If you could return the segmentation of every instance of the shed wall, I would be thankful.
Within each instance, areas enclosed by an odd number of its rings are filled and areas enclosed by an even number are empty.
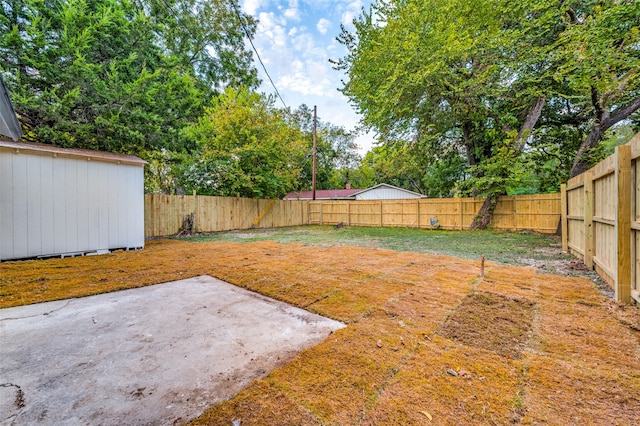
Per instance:
[[[122,164],[77,158],[0,149],[0,260],[94,252],[103,250],[144,248],[144,204],[143,167],[139,165]]]

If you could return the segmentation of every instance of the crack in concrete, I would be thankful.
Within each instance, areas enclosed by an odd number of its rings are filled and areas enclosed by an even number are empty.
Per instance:
[[[16,317],[0,318],[0,321],[15,320],[17,320],[31,318],[42,316],[47,316],[68,306],[71,302],[71,299],[64,304],[64,305],[47,312],[42,313],[34,315],[32,315],[21,317]]]

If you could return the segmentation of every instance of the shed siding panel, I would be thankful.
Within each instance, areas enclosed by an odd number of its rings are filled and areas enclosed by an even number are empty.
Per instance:
[[[12,157],[7,155],[6,156],[0,155],[0,258],[13,256],[13,167]]]
[[[27,181],[28,177],[27,170],[27,156],[20,154],[14,156],[13,173],[13,227],[12,231],[13,245],[13,249],[14,253],[28,253],[28,240],[26,237],[28,234],[28,194]]]
[[[128,220],[128,229],[127,233],[129,240],[127,245],[139,248],[144,246],[144,172],[142,167],[127,167],[129,174],[129,178],[127,194],[130,196],[127,202],[128,207],[127,211],[129,215]]]
[[[88,225],[87,223],[89,245],[99,250],[106,249],[108,246],[102,246],[100,237],[101,231],[101,225],[100,186],[101,184],[100,171],[103,165],[104,164],[93,161],[87,171],[87,194],[88,210]]]
[[[55,186],[54,191],[54,202],[52,208],[54,220],[53,236],[54,246],[54,253],[66,253],[66,222],[65,205],[68,189],[65,184],[65,159],[61,158],[55,158],[53,166],[53,181]]]
[[[6,148],[0,150],[0,260],[40,256],[47,256],[89,252],[119,248],[144,248],[144,204],[143,167],[139,164],[122,164],[78,157],[56,156],[46,152],[29,153]]]
[[[41,240],[40,253],[43,254],[55,253],[55,244],[54,233],[55,225],[53,209],[46,206],[53,206],[55,201],[55,196],[56,186],[54,180],[54,163],[57,159],[50,157],[41,156],[40,180],[41,185],[40,190],[40,224]]]
[[[111,165],[104,163],[99,163],[95,166],[97,183],[94,189],[96,192],[96,206],[99,212],[98,218],[99,222],[99,238],[98,249],[104,250],[109,248],[109,188],[110,184],[108,172]]]
[[[77,195],[78,205],[77,214],[78,212],[77,221],[77,246],[79,251],[89,251],[93,247],[90,243],[89,236],[89,206],[88,173],[88,169],[93,165],[88,161],[77,160],[77,186],[78,190]]]
[[[77,173],[78,167],[74,160],[68,159],[64,159],[65,181],[64,185],[67,189],[65,198],[62,202],[66,201],[64,213],[65,215],[65,243],[64,252],[70,253],[78,251],[78,195],[78,178]]]
[[[26,228],[27,234],[27,239],[28,255],[33,256],[38,255],[42,249],[42,225],[41,221],[42,215],[41,203],[43,192],[39,184],[42,180],[43,159],[39,156],[30,160],[27,183],[28,193],[27,197],[28,206],[27,219],[28,223]]]

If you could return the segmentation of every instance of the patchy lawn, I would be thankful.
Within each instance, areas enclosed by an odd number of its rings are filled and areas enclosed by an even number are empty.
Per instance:
[[[547,235],[525,231],[516,233],[487,230],[467,231],[431,230],[409,228],[371,227],[348,227],[338,228],[331,226],[305,226],[298,227],[263,229],[222,232],[182,237],[181,240],[197,242],[235,242],[272,241],[283,243],[296,243],[318,247],[354,246],[433,254],[444,254],[469,259],[476,260],[483,256],[488,260],[499,263],[522,266],[532,266],[543,272],[556,273],[573,276],[585,276],[585,267],[570,255],[562,252],[560,237],[553,235]]]
[[[599,292],[593,282],[585,278],[540,274],[534,269],[488,263],[484,279],[479,277],[478,253],[470,256],[473,260],[430,254],[341,245],[330,247],[262,241],[246,242],[201,242],[161,240],[149,242],[145,251],[82,258],[0,263],[0,306],[4,307],[141,286],[206,274],[349,324],[318,345],[299,354],[291,361],[250,386],[230,400],[214,406],[192,423],[228,425],[239,419],[243,425],[388,424],[638,424],[640,417],[640,315],[635,307],[621,307]]]

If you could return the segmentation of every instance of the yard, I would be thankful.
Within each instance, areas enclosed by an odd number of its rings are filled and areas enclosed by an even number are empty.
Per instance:
[[[318,345],[303,352],[227,401],[212,407],[192,423],[228,425],[239,419],[243,424],[604,424],[633,425],[640,421],[640,314],[637,308],[618,305],[599,289],[576,261],[560,253],[558,238],[525,233],[420,231],[404,229],[327,228],[308,227],[276,230],[232,232],[174,240],[148,240],[146,250],[91,257],[0,263],[0,308],[161,283],[206,274],[348,324]],[[480,275],[480,255],[487,257],[484,279]]]

